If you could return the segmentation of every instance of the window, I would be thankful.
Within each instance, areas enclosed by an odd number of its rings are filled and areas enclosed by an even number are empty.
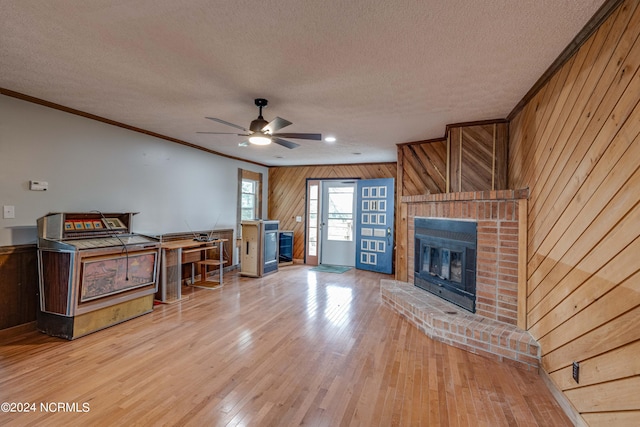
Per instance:
[[[307,247],[309,256],[316,257],[318,254],[318,212],[319,184],[314,184],[309,186],[308,195],[308,229],[307,233],[308,241]]]
[[[241,221],[258,219],[262,218],[262,174],[238,168],[237,208],[237,236],[241,239]]]
[[[257,206],[258,204],[258,182],[250,179],[242,179],[241,190],[241,220],[250,220],[258,218]]]
[[[353,241],[353,207],[354,187],[333,187],[328,189],[328,193],[327,236],[327,240],[344,241]]]

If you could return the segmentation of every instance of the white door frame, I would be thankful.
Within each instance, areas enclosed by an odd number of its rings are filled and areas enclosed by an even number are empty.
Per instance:
[[[342,179],[338,180],[321,180],[321,200],[320,198],[321,226],[320,264],[325,264],[340,265],[354,267],[356,255],[355,227],[356,215],[356,191],[357,187],[356,180],[352,179]],[[330,206],[328,202],[328,195],[331,188],[351,188],[353,191],[352,196],[351,219],[350,234],[351,238],[349,241],[329,240],[328,236],[329,226],[329,220],[328,215]]]

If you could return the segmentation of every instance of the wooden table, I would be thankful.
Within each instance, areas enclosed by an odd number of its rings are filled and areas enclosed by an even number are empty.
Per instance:
[[[223,285],[223,269],[226,262],[223,258],[223,247],[225,239],[215,239],[207,242],[197,242],[203,244],[202,246],[183,249],[183,263],[191,262],[191,281],[190,285],[197,286],[207,285],[209,288],[211,283],[218,283],[220,286]],[[207,280],[207,270],[208,266],[219,266],[219,279],[217,282]],[[219,260],[207,259],[207,250],[214,248],[219,243]],[[195,264],[197,264],[201,271],[200,282],[194,282],[194,276]],[[196,254],[201,259],[197,260],[189,258],[189,254]]]
[[[223,258],[223,244],[229,239],[215,239],[207,242],[197,241],[190,239],[163,242],[161,245],[162,255],[162,277],[160,283],[160,288],[156,295],[156,299],[162,302],[168,303],[177,301],[181,299],[182,265],[189,263],[191,264],[191,278],[190,285],[194,285],[195,266],[195,264],[200,264],[202,276],[200,282],[206,282],[206,270],[208,265],[216,265],[220,267],[220,273],[219,284],[222,285],[223,273],[223,267],[226,262]],[[219,260],[207,259],[207,251],[216,247],[219,244]]]

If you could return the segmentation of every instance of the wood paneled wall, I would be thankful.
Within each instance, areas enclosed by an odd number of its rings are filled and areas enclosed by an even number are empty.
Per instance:
[[[589,425],[640,426],[640,284],[640,123],[640,1],[630,0],[624,2],[522,109],[517,112],[510,123],[509,184],[512,188],[529,187],[527,266],[527,318],[529,330],[541,345],[543,368]],[[580,363],[579,385],[572,378],[572,364],[575,360]]]
[[[449,186],[447,192],[459,192],[501,190],[507,188],[507,160],[508,126],[505,120],[489,123],[470,125],[453,125],[448,128],[449,158]]]
[[[35,321],[39,304],[38,297],[38,280],[37,249],[35,245],[22,245],[13,247],[0,247],[0,330]]]
[[[306,187],[307,178],[318,179],[356,178],[364,179],[383,178],[396,178],[396,163],[389,163],[334,165],[305,166],[295,167],[270,167],[269,175],[268,218],[280,220],[280,230],[292,230],[294,234],[294,249],[293,254],[294,260],[300,261],[304,259],[304,245],[305,231],[304,227]],[[303,222],[296,222],[296,216],[302,216]]]
[[[501,190],[507,188],[507,166],[508,122],[503,119],[493,121],[457,124],[447,126],[445,138],[402,144],[398,144],[398,177],[400,193],[397,197],[456,192]]]
[[[401,193],[397,197],[441,193],[446,192],[447,176],[447,138],[442,139],[420,142],[398,145],[398,187]]]

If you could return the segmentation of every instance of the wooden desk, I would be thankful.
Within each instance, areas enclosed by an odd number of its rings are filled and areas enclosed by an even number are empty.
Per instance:
[[[182,264],[191,263],[191,285],[194,285],[194,264],[207,259],[206,251],[215,248],[219,243],[219,260],[208,260],[217,262],[220,267],[220,282],[222,282],[223,266],[227,262],[223,260],[223,243],[229,239],[217,239],[207,242],[201,242],[190,239],[185,239],[181,240],[169,241],[161,243],[162,261],[161,279],[159,289],[156,295],[156,299],[165,303],[169,303],[177,301],[181,299],[182,272]],[[206,265],[204,278],[206,279]]]
[[[219,285],[223,285],[223,273],[224,265],[226,262],[223,258],[223,247],[224,243],[228,239],[216,239],[206,242],[193,242],[201,244],[198,246],[192,246],[188,248],[183,248],[182,257],[182,264],[191,263],[191,281],[190,285],[194,286],[203,285],[209,285],[212,283],[219,283]],[[207,280],[207,266],[219,266],[219,280],[215,282]],[[217,246],[215,245],[219,245],[219,259],[217,260],[207,258],[207,251]],[[201,276],[199,282],[194,282],[195,271],[195,263],[201,268]]]

